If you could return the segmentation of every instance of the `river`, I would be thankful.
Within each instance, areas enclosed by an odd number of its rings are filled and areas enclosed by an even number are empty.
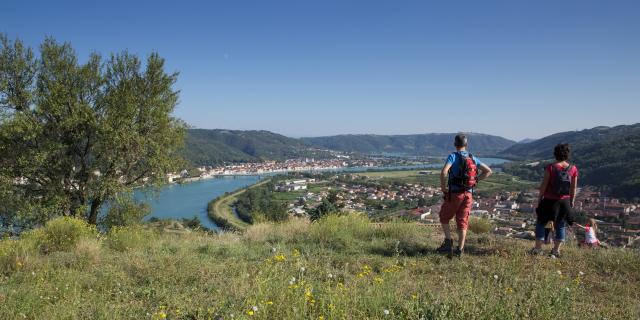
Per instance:
[[[146,219],[153,217],[164,219],[176,219],[197,217],[205,227],[214,230],[218,229],[215,223],[208,218],[207,211],[207,205],[209,201],[222,195],[227,192],[231,192],[254,184],[267,175],[242,175],[238,176],[225,176],[216,178],[200,180],[182,184],[171,184],[163,187],[158,190],[150,189],[139,189],[134,192],[134,196],[137,201],[147,202],[151,209],[151,214]],[[323,170],[324,171],[349,172],[360,172],[370,170],[399,170],[422,169],[440,167],[441,164],[398,166],[388,167],[358,167]],[[484,158],[480,160],[488,165],[493,165],[507,162],[508,160],[493,158]]]

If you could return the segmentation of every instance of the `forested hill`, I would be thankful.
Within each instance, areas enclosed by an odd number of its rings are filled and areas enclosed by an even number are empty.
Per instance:
[[[572,160],[580,170],[580,183],[609,188],[613,195],[627,198],[640,197],[640,124],[626,126],[606,127],[600,127],[579,131],[558,133],[529,143],[515,145],[503,152],[503,156],[507,157],[534,160],[553,159],[553,146],[559,143],[570,143],[572,147]],[[532,178],[541,174],[542,166],[530,167],[523,166],[518,168],[505,168],[507,172],[522,175],[526,178]]]
[[[215,165],[227,162],[249,162],[265,160],[281,160],[313,155],[312,151],[299,140],[267,131],[251,131],[210,129],[188,129],[183,156],[189,163],[196,165]]]
[[[430,133],[428,134],[398,135],[372,135],[368,134],[356,135],[342,135],[322,137],[302,138],[305,143],[311,145],[333,150],[349,152],[358,152],[367,154],[396,153],[411,155],[444,155],[452,151],[455,133]],[[483,134],[468,133],[469,143],[471,151],[482,155],[494,155],[512,146],[515,142],[501,137]]]
[[[503,156],[516,159],[536,159],[552,157],[552,151],[554,146],[559,143],[567,143],[571,144],[572,148],[577,151],[584,147],[588,147],[600,142],[609,141],[613,141],[617,139],[623,140],[627,137],[640,134],[640,123],[632,125],[624,125],[613,127],[606,127],[602,126],[578,131],[570,131],[558,133],[527,143],[519,143],[512,146],[502,152]]]

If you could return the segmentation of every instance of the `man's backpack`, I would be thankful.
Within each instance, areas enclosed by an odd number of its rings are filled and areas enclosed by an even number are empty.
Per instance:
[[[555,172],[555,177],[551,183],[551,193],[562,196],[566,195],[570,195],[571,189],[571,176],[569,173],[573,167],[573,165],[569,165],[567,168],[561,169],[554,165],[550,165]]]
[[[459,164],[459,176],[453,176],[453,179],[451,179],[452,184],[459,188],[463,190],[470,190],[474,188],[477,184],[477,175],[478,171],[477,166],[474,160],[472,155],[465,156],[459,152],[456,154],[460,157]]]

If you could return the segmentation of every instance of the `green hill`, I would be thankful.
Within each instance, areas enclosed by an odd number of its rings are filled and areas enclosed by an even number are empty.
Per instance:
[[[281,160],[306,156],[321,156],[321,154],[312,150],[298,140],[267,131],[243,131],[239,130],[203,129],[189,129],[187,134],[183,156],[191,163],[197,165],[214,165],[229,162],[253,162],[265,160]]]
[[[503,152],[501,156],[517,159],[539,160],[553,158],[553,147],[559,143],[570,143],[572,147],[572,161],[579,167],[581,175],[580,183],[609,188],[614,196],[629,198],[640,196],[640,124],[611,127],[600,127],[579,131],[564,132],[556,134],[528,143],[514,145]],[[530,179],[535,175],[540,176],[543,170],[542,165],[528,168],[521,166],[506,166],[506,171]]]
[[[315,146],[333,150],[349,152],[355,152],[371,154],[394,153],[412,155],[431,155],[435,156],[447,154],[451,151],[455,133],[431,133],[429,134],[399,135],[371,135],[367,134],[359,135],[341,135],[324,137],[302,138],[305,143]],[[481,155],[493,155],[515,144],[515,142],[501,137],[483,134],[469,133],[470,150]]]
[[[466,257],[451,259],[432,253],[442,237],[435,230],[409,223],[371,224],[363,216],[351,215],[342,217],[330,216],[313,223],[298,219],[277,225],[263,224],[251,226],[242,234],[233,233],[211,234],[172,227],[134,227],[113,229],[109,234],[99,235],[71,219],[54,223],[23,236],[20,240],[0,240],[0,319],[337,319],[565,319],[640,319],[640,253],[629,249],[586,250],[577,248],[570,241],[561,259],[526,255],[533,242],[485,235],[470,235]]]

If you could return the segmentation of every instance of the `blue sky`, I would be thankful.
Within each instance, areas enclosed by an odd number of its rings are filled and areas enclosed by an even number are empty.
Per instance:
[[[0,31],[36,47],[47,35],[72,43],[82,60],[92,52],[107,54],[126,49],[143,57],[155,50],[167,60],[168,71],[180,71],[177,88],[181,90],[181,100],[175,115],[199,128],[264,129],[295,137],[353,133],[397,134],[468,131],[500,135],[512,139],[535,138],[562,131],[640,122],[640,1],[332,1],[170,1],[103,1],[93,4],[88,1],[23,1],[4,2],[0,11]]]

